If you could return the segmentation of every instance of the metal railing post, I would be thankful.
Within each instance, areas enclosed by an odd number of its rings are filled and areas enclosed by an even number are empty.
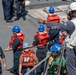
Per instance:
[[[47,69],[49,57],[45,62],[44,71],[44,75],[48,74],[47,73]],[[49,55],[50,58],[51,53],[52,52],[47,52],[47,57]]]
[[[61,67],[63,58],[64,52],[64,48],[65,50],[64,46],[66,45],[65,41],[62,46],[62,48],[60,56],[60,60],[58,65],[57,74],[55,75],[60,75]]]

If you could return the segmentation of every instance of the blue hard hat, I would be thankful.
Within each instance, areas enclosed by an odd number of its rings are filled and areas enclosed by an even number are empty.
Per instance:
[[[20,27],[19,26],[15,26],[12,28],[12,32],[20,32]]]
[[[23,44],[23,48],[28,48],[29,46],[30,45],[26,42]]]
[[[54,11],[54,7],[50,6],[49,11],[49,13],[54,13],[55,9]]]
[[[53,52],[59,52],[60,54],[61,46],[61,45],[57,43],[58,44],[55,44],[49,49]]]
[[[38,29],[41,33],[42,32],[46,29],[45,28],[43,24],[39,24]]]

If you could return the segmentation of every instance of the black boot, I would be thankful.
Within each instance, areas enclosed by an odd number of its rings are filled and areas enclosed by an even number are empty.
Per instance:
[[[11,68],[6,71],[10,71],[10,73],[16,74],[15,70],[13,69],[15,68]]]
[[[13,20],[16,21],[20,19],[20,18],[18,16]]]
[[[16,18],[13,20],[15,21],[19,20],[21,18],[21,14],[17,14]]]
[[[6,20],[7,23],[12,23],[14,21],[12,20]]]
[[[25,22],[26,18],[25,15],[24,17],[23,15],[22,18]]]

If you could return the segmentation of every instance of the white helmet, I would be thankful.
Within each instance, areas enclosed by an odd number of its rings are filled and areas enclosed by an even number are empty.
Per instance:
[[[76,10],[76,2],[72,2],[68,7],[68,11]]]

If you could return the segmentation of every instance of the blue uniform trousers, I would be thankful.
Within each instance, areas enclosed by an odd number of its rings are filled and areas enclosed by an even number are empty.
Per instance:
[[[74,50],[72,49],[67,49],[66,52],[66,66],[68,73],[68,75],[76,75],[76,57],[74,53]]]
[[[5,20],[10,20],[12,17],[11,12],[11,8],[12,0],[2,0],[3,9],[4,17]]]
[[[14,53],[14,66],[13,67],[16,73],[17,74],[18,74],[19,66],[19,62],[20,56],[22,52],[23,51],[19,51],[19,50],[15,52]]]
[[[36,55],[38,59],[39,62],[43,60],[46,56],[46,54],[48,50],[47,51],[47,46],[44,47],[46,48],[37,48]],[[44,70],[44,66],[45,66],[43,62],[38,68],[37,66],[36,73],[40,73],[41,74]]]
[[[17,15],[26,16],[27,15],[27,11],[25,9],[25,4],[22,4],[24,3],[20,1],[18,2],[17,3],[16,9],[17,13],[16,11]]]
[[[13,17],[14,11],[14,0],[12,0],[11,5],[11,9],[10,13]]]

